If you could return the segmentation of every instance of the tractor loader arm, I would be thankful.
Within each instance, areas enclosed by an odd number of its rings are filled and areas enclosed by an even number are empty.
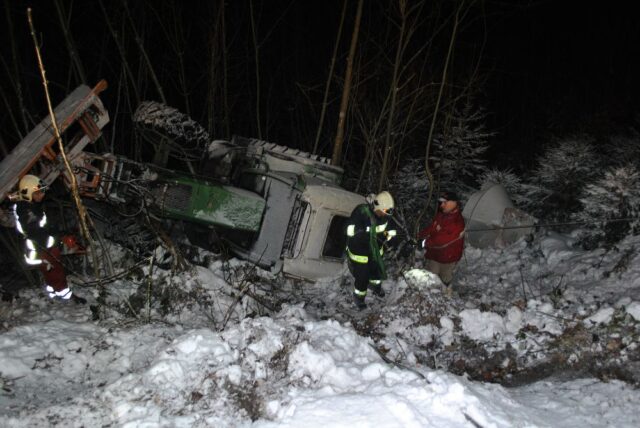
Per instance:
[[[64,170],[64,166],[57,145],[51,122],[51,118],[47,115],[0,163],[0,203],[6,198],[10,197],[10,193],[24,175],[28,173],[38,163],[40,168],[37,175],[49,186]],[[102,102],[98,96],[107,86],[106,81],[102,80],[92,89],[85,85],[80,86],[55,107],[54,112],[61,134],[73,132],[71,136],[66,135],[65,151],[71,163],[81,154],[87,144],[95,142],[101,136],[101,130],[109,121],[109,116]]]

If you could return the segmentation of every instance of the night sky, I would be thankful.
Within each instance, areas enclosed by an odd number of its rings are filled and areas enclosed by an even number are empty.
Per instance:
[[[449,79],[453,92],[472,68],[477,67],[482,84],[476,89],[473,102],[487,110],[487,129],[496,133],[492,140],[496,149],[515,156],[532,154],[547,140],[585,132],[598,137],[639,128],[640,25],[629,1],[594,2],[565,0],[529,1],[472,1],[458,34]],[[132,83],[123,78],[122,60],[98,0],[29,2],[4,0],[0,50],[2,57],[0,136],[9,149],[20,139],[16,82],[20,83],[29,121],[38,121],[46,112],[32,42],[27,26],[26,7],[31,4],[53,94],[57,102],[80,81],[73,71],[56,7],[56,2],[70,19],[69,32],[77,47],[90,86],[106,78],[111,87],[102,95],[112,115],[121,123],[110,131],[127,138],[126,121],[135,107],[131,89]],[[314,134],[343,3],[339,0],[254,0],[253,7],[260,49],[262,136],[278,143],[309,149],[309,140]],[[219,2],[128,2],[129,12],[164,89],[168,104],[189,113],[211,130],[215,137],[227,137],[220,89],[210,95],[211,41],[219,25]],[[248,0],[227,1],[225,12],[229,98],[230,134],[257,136],[255,116],[255,66]],[[432,36],[435,22],[442,24],[423,69],[433,82],[439,82],[451,28],[449,18],[458,1],[425,2],[424,22],[414,40],[415,47]],[[103,4],[124,45],[141,99],[159,99],[144,65],[120,0],[103,0]],[[374,41],[394,40],[385,20],[397,2],[365,1],[359,51],[364,65]],[[321,147],[324,155],[330,155],[341,91],[340,84],[332,84],[328,117]],[[357,1],[349,0],[334,81],[342,80]],[[187,93],[181,88],[180,66],[185,72]],[[383,77],[377,85],[382,88],[389,84]],[[392,58],[394,43],[387,50]]]
[[[560,136],[575,133],[611,134],[633,125],[638,128],[640,53],[640,28],[630,2],[531,1],[522,3],[522,7],[503,7],[507,2],[488,3],[497,11],[494,18],[489,20],[488,64],[496,65],[487,89],[490,108],[495,114],[495,120],[492,124],[505,140],[531,142],[538,138],[550,135]]]

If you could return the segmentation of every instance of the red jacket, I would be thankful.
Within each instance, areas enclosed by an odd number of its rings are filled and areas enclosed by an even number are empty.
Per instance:
[[[450,263],[459,261],[462,256],[464,244],[464,237],[463,233],[465,226],[464,220],[459,210],[459,208],[449,213],[445,213],[439,210],[435,217],[430,225],[418,233],[418,240],[425,240],[425,258],[433,260],[440,263]]]

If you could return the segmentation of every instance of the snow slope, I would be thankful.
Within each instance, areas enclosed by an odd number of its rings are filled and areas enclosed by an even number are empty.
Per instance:
[[[260,316],[247,297],[235,305],[235,298],[217,298],[235,282],[217,261],[175,277],[157,269],[152,277],[159,284],[168,282],[201,297],[198,303],[185,303],[179,310],[163,315],[157,307],[140,313],[138,318],[109,315],[94,322],[89,307],[46,300],[38,290],[24,290],[17,301],[0,303],[3,326],[0,336],[0,426],[98,426],[335,427],[563,427],[640,426],[640,393],[630,384],[615,380],[605,382],[592,378],[552,378],[515,388],[474,381],[424,364],[425,349],[419,344],[431,342],[434,355],[464,340],[482,343],[488,349],[516,348],[520,359],[561,333],[567,322],[594,328],[621,319],[634,331],[640,310],[637,288],[640,283],[640,269],[634,251],[623,269],[619,258],[639,243],[631,237],[614,253],[572,251],[561,237],[547,235],[534,250],[522,242],[506,249],[479,250],[468,248],[457,278],[459,298],[444,301],[437,279],[418,268],[384,284],[390,292],[386,302],[371,301],[372,312],[360,320],[350,320],[350,312],[339,312],[348,288],[335,280],[308,286],[270,316]],[[429,312],[442,312],[435,323],[419,322],[415,313],[407,313],[406,299],[434,305]],[[383,314],[375,330],[384,335],[363,336],[360,327],[376,313]],[[637,346],[637,336],[630,335],[618,355],[621,360]],[[121,300],[130,284],[123,280],[112,285],[112,295]],[[548,294],[557,288],[558,274],[563,278],[562,295],[553,301]],[[279,279],[282,290],[299,286]],[[380,354],[397,362],[401,364],[387,364]],[[86,289],[77,292],[94,300]],[[242,269],[243,263],[234,261],[233,266]]]

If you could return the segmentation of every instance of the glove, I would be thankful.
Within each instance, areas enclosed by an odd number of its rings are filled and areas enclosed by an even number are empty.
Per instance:
[[[397,231],[395,230],[389,230],[384,232],[387,241],[388,241],[397,235]]]

